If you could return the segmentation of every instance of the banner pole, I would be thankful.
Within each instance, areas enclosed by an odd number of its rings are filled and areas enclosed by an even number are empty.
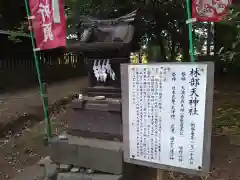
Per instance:
[[[34,38],[34,32],[33,34],[31,23],[32,25],[30,18],[30,13],[29,9],[28,0],[24,0],[25,4],[26,11],[29,25],[29,28],[32,45],[34,58],[35,66],[37,74],[39,84],[40,92],[41,99],[44,113],[45,127],[45,138],[50,139],[52,136],[52,129],[50,120],[48,110],[48,108],[46,104],[44,91],[43,89],[43,85],[42,83],[40,71],[38,57],[36,51],[35,43]]]
[[[194,50],[193,41],[193,35],[192,30],[193,32],[192,23],[193,22],[188,22],[188,28],[189,40],[190,52],[191,62],[195,62]],[[186,21],[190,21],[191,19],[191,13],[190,4],[190,0],[186,0],[187,12],[187,16],[188,20]]]

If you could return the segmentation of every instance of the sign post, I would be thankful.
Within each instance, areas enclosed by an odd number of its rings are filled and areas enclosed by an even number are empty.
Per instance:
[[[144,65],[143,64],[133,65],[123,64],[121,67],[122,101],[123,132],[124,154],[124,158],[125,162],[142,165],[159,169],[157,172],[159,180],[163,175],[162,170],[168,170],[197,175],[205,175],[209,172],[210,164],[210,155],[212,120],[212,110],[214,75],[214,65],[210,62],[205,63],[164,63]]]
[[[189,50],[190,48],[191,61],[193,62],[195,61],[194,50],[193,39],[193,35],[192,30],[193,32],[192,24],[193,22],[191,16],[191,11],[190,6],[191,8],[190,1],[191,0],[186,0],[187,12],[187,16],[188,18],[186,22],[187,22],[188,26],[189,42],[189,48],[190,46]]]

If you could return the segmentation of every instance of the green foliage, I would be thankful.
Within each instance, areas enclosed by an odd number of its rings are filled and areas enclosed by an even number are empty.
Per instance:
[[[149,1],[133,0],[79,0],[67,0],[66,3],[69,9],[67,14],[68,18],[69,28],[72,28],[78,21],[79,15],[85,15],[94,16],[100,18],[108,18],[120,16],[130,12],[138,8],[140,8],[142,23],[141,29],[142,37],[144,37],[140,40],[144,43],[147,42],[153,45],[157,45],[160,47],[162,56],[160,59],[166,60],[169,59],[175,59],[177,53],[180,51],[185,55],[185,59],[188,59],[189,54],[188,49],[188,44],[187,27],[185,23],[186,17],[185,9],[184,5],[184,1],[174,0],[164,1],[166,0],[153,0]]]
[[[81,15],[87,15],[102,18],[110,18],[124,15],[138,8],[140,8],[142,24],[141,28],[142,37],[140,43],[147,44],[156,48],[157,50],[152,51],[153,56],[165,61],[168,60],[176,60],[180,55],[185,62],[189,59],[189,47],[187,26],[185,22],[187,17],[186,16],[185,1],[175,0],[148,0],[144,1],[140,0],[65,0],[67,21],[69,32],[74,28],[79,21]],[[215,41],[217,49],[217,51],[222,59],[229,62],[234,62],[238,59],[240,50],[240,15],[240,7],[232,7],[223,22],[217,24]],[[24,1],[13,2],[13,0],[0,2],[0,31],[1,29],[18,32],[17,33],[9,35],[9,39],[18,42],[19,40],[18,36],[25,32],[28,33],[28,27],[24,5]],[[195,30],[194,37],[194,41],[196,52],[201,52],[205,43],[207,38],[206,33],[198,33],[206,30],[206,24],[197,22],[193,25]],[[12,18],[12,12],[14,12],[14,18]],[[154,51],[158,51],[156,55]]]
[[[225,18],[220,24],[221,29],[218,29],[219,35],[220,37],[220,34],[225,35],[221,37],[221,45],[222,45],[218,52],[218,53],[222,60],[226,61],[229,63],[234,64],[238,66],[240,66],[240,61],[236,61],[240,58],[240,7],[236,6],[232,6],[229,10],[229,12]]]
[[[8,35],[9,40],[16,42],[14,43],[21,42],[21,39],[18,37],[24,35],[21,33],[26,33],[27,21],[25,9],[24,2],[23,0],[21,1],[7,0],[4,0],[0,1],[0,30],[5,30]]]

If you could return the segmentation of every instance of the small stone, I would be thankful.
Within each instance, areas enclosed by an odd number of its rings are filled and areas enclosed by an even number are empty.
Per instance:
[[[72,167],[74,168],[70,168],[72,169],[70,170],[72,173],[76,173],[80,171],[80,169],[76,167]]]
[[[95,96],[94,99],[97,100],[103,100],[107,97],[103,96]]]
[[[85,171],[84,167],[83,169],[82,167],[80,170],[80,173],[84,173]]]
[[[27,154],[29,154],[33,151],[28,147],[24,149],[24,153]]]
[[[17,146],[15,142],[12,146],[12,148],[15,148]]]
[[[60,167],[60,171],[69,171],[71,169],[71,165],[61,164],[60,163],[59,169]]]
[[[65,135],[60,135],[58,136],[59,140],[67,140],[67,136]]]
[[[9,175],[5,175],[5,177],[7,180],[10,176]]]
[[[83,95],[81,94],[79,94],[78,97],[79,100],[82,100],[83,99]]]
[[[18,173],[23,172],[23,169],[19,169],[18,172]]]
[[[86,169],[86,173],[91,174],[95,173],[94,172],[94,170],[92,169]]]
[[[43,158],[38,162],[38,165],[42,166],[48,164],[52,164],[52,160],[51,160],[50,156],[47,156]]]

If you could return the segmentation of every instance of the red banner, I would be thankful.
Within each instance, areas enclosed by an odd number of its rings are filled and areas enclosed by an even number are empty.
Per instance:
[[[61,47],[65,47],[66,45],[66,22],[64,10],[64,0],[29,0],[29,7],[31,12],[31,16],[32,26],[35,38],[36,44],[36,48],[39,48],[39,50],[53,49],[54,48]]]
[[[192,18],[196,18],[198,22],[199,21],[214,22],[218,22],[222,20],[224,15],[226,15],[228,11],[228,7],[232,4],[232,0],[192,0]]]

